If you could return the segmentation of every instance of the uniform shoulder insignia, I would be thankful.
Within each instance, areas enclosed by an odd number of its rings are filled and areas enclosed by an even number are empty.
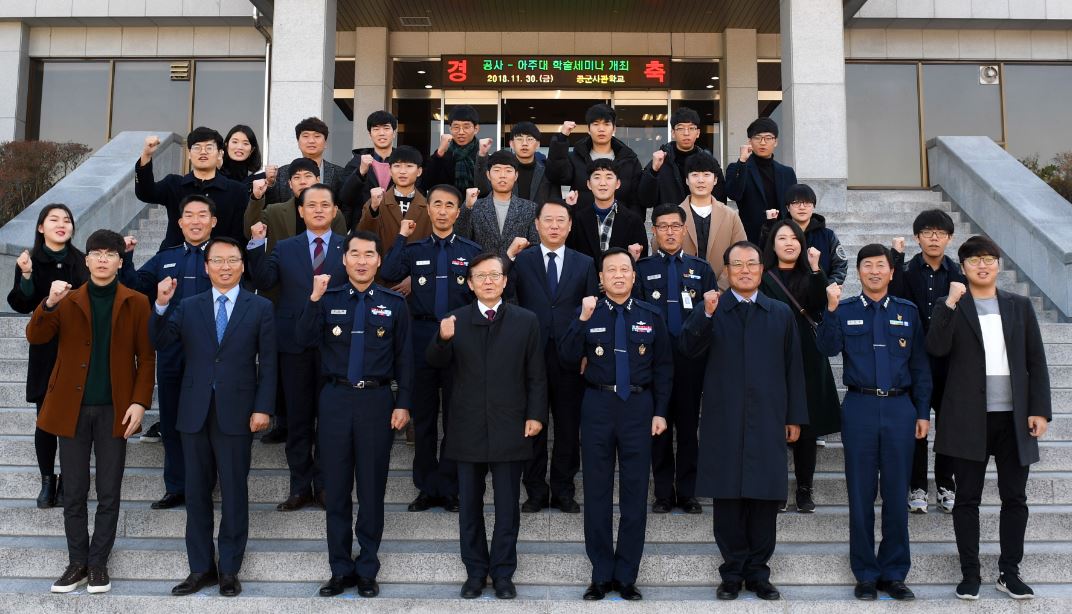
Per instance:
[[[472,240],[461,236],[456,234],[455,240],[467,245],[477,248],[479,250],[483,248],[479,244]]]
[[[853,295],[855,296],[845,297],[839,300],[839,305],[848,304],[859,300],[859,295]]]
[[[915,304],[908,300],[903,298],[891,295],[892,300],[896,303],[904,306],[911,307],[913,311],[918,311],[918,310]]]
[[[396,298],[404,301],[405,299],[404,295],[389,288],[380,285],[376,285],[375,288],[377,293],[382,293]]]
[[[656,306],[650,303],[640,300],[634,299],[633,304],[635,306],[657,314],[662,314],[661,310]]]
[[[349,284],[341,284],[333,287],[330,287],[325,290],[325,294],[330,294],[337,293],[341,292],[346,289]]]

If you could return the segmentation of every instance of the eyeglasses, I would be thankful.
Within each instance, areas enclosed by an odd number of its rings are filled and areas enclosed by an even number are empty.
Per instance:
[[[226,264],[230,266],[236,266],[242,263],[242,259],[240,257],[236,257],[224,258],[215,257],[213,258],[209,258],[208,261],[211,265],[218,267]]]
[[[504,277],[503,273],[495,272],[493,273],[478,273],[472,275],[472,279],[478,283],[482,283],[489,280],[494,282],[498,282]]]
[[[750,141],[751,140],[760,144],[767,144],[775,142],[778,138],[774,136],[761,136],[759,135],[751,137]]]
[[[976,267],[981,265],[992,266],[1000,259],[995,256],[973,256],[965,259],[964,262],[972,267]]]
[[[665,232],[672,231],[677,232],[683,230],[685,225],[681,223],[661,223],[653,226],[657,231],[661,232]]]
[[[213,153],[217,151],[217,146],[213,144],[205,145],[196,144],[190,147],[190,151],[194,153]]]
[[[699,132],[699,128],[692,126],[679,126],[673,128],[674,133],[681,134],[689,134]]]
[[[119,253],[114,251],[102,250],[95,250],[87,253],[87,258],[102,261],[110,261],[119,258]]]
[[[805,208],[810,207],[814,207],[815,203],[808,202],[804,201],[796,201],[788,203],[788,207],[800,207]]]
[[[948,232],[941,230],[923,230],[918,233],[918,235],[924,238],[931,239],[944,239],[950,236]]]
[[[511,139],[519,144],[526,145],[538,143],[538,139],[536,139],[530,136],[518,136]]]
[[[747,268],[749,270],[759,270],[762,266],[760,262],[755,260],[746,261],[736,260],[729,261],[729,267],[734,270],[743,270]]]

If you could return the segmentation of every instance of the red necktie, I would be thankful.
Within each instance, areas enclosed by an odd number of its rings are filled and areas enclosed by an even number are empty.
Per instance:
[[[496,313],[494,309],[489,309],[484,312],[486,316],[489,321],[494,321]]]
[[[315,247],[313,253],[313,269],[314,275],[318,275],[322,273],[323,267],[325,260],[324,254],[323,239],[319,237],[314,238]]]

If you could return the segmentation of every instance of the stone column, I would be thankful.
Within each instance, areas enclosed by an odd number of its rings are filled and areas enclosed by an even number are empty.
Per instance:
[[[845,208],[847,177],[847,129],[845,83],[845,62],[842,0],[780,0],[783,97],[783,118],[779,151],[782,162],[793,166],[799,180],[812,186],[818,195],[821,210],[836,210]]]
[[[756,31],[752,29],[727,29],[724,34],[724,66],[721,70],[723,83],[722,96],[724,141],[726,150],[722,163],[723,169],[738,158],[740,146],[747,142],[747,126],[757,117],[758,97],[757,39]]]
[[[335,50],[336,0],[276,0],[274,4],[269,115],[268,162],[283,165],[300,154],[294,135],[294,126],[302,119],[313,115],[330,122],[333,100]]]
[[[356,31],[356,55],[355,70],[353,147],[371,147],[371,141],[367,132],[365,120],[370,113],[380,110],[390,110],[391,70],[387,27],[358,27]]]
[[[25,138],[26,124],[26,106],[29,65],[28,47],[29,27],[21,22],[0,22],[0,141],[16,140]]]

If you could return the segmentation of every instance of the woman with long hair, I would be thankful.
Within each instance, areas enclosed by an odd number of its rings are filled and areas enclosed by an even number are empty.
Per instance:
[[[74,217],[65,204],[53,203],[44,207],[38,216],[34,246],[20,255],[17,261],[13,287],[7,296],[8,303],[15,312],[29,314],[47,297],[53,281],[62,280],[77,288],[87,281],[89,274],[85,261],[85,255],[71,243],[75,230]],[[57,450],[57,437],[36,427],[35,432],[35,449],[43,483],[36,503],[39,508],[54,507],[60,503],[62,481],[55,473],[55,461]],[[57,339],[46,344],[30,344],[26,388],[26,400],[35,404],[39,414],[57,356]]]
[[[220,170],[222,174],[235,181],[244,182],[248,184],[252,182],[252,177],[260,170],[262,162],[262,156],[256,136],[253,130],[248,126],[239,124],[229,130],[224,140],[225,145],[223,161]]]
[[[796,315],[805,375],[809,424],[803,427],[799,438],[793,445],[794,470],[797,483],[796,494],[796,510],[801,513],[814,513],[813,482],[817,453],[816,437],[840,431],[840,405],[832,372],[828,359],[818,351],[813,330],[822,316],[827,303],[826,288],[829,281],[820,266],[818,250],[808,249],[803,232],[793,220],[781,220],[773,226],[767,240],[763,255],[764,276],[760,290],[769,297],[786,303]]]

